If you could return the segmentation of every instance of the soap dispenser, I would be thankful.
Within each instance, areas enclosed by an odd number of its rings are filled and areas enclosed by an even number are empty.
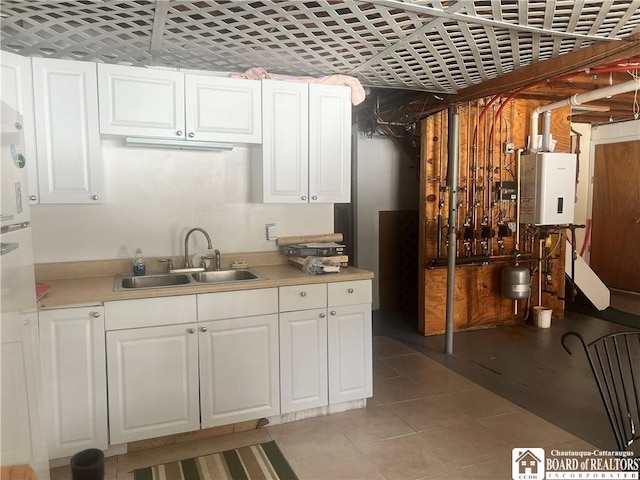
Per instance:
[[[139,247],[136,251],[133,263],[133,276],[140,276],[145,275],[146,271],[146,267],[144,258],[142,252]]]

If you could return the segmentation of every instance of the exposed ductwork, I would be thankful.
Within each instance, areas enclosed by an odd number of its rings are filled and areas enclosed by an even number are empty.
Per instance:
[[[531,113],[530,146],[529,150],[533,152],[538,151],[537,145],[539,113],[545,113],[543,128],[543,138],[541,151],[549,151],[550,137],[550,123],[551,111],[568,105],[577,106],[607,97],[630,92],[640,89],[640,77],[629,81],[595,90],[589,92],[576,94],[566,99],[546,105],[539,106]]]

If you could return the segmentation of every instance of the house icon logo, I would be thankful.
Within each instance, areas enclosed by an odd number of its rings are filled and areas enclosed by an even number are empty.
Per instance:
[[[544,461],[545,463],[545,451],[541,448],[514,448],[512,451],[512,476],[513,480],[543,480],[545,476]]]

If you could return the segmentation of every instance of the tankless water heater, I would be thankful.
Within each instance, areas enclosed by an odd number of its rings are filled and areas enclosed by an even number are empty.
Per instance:
[[[533,154],[523,155],[521,159],[520,172],[521,176],[520,185],[520,222],[537,225],[557,225],[573,223],[576,182],[576,155],[567,153],[543,152]]]

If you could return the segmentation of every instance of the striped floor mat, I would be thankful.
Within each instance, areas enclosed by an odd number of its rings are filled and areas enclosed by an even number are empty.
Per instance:
[[[264,443],[194,458],[139,469],[134,471],[134,480],[269,480],[273,479],[288,480],[297,480],[297,477],[278,447],[275,441]]]

